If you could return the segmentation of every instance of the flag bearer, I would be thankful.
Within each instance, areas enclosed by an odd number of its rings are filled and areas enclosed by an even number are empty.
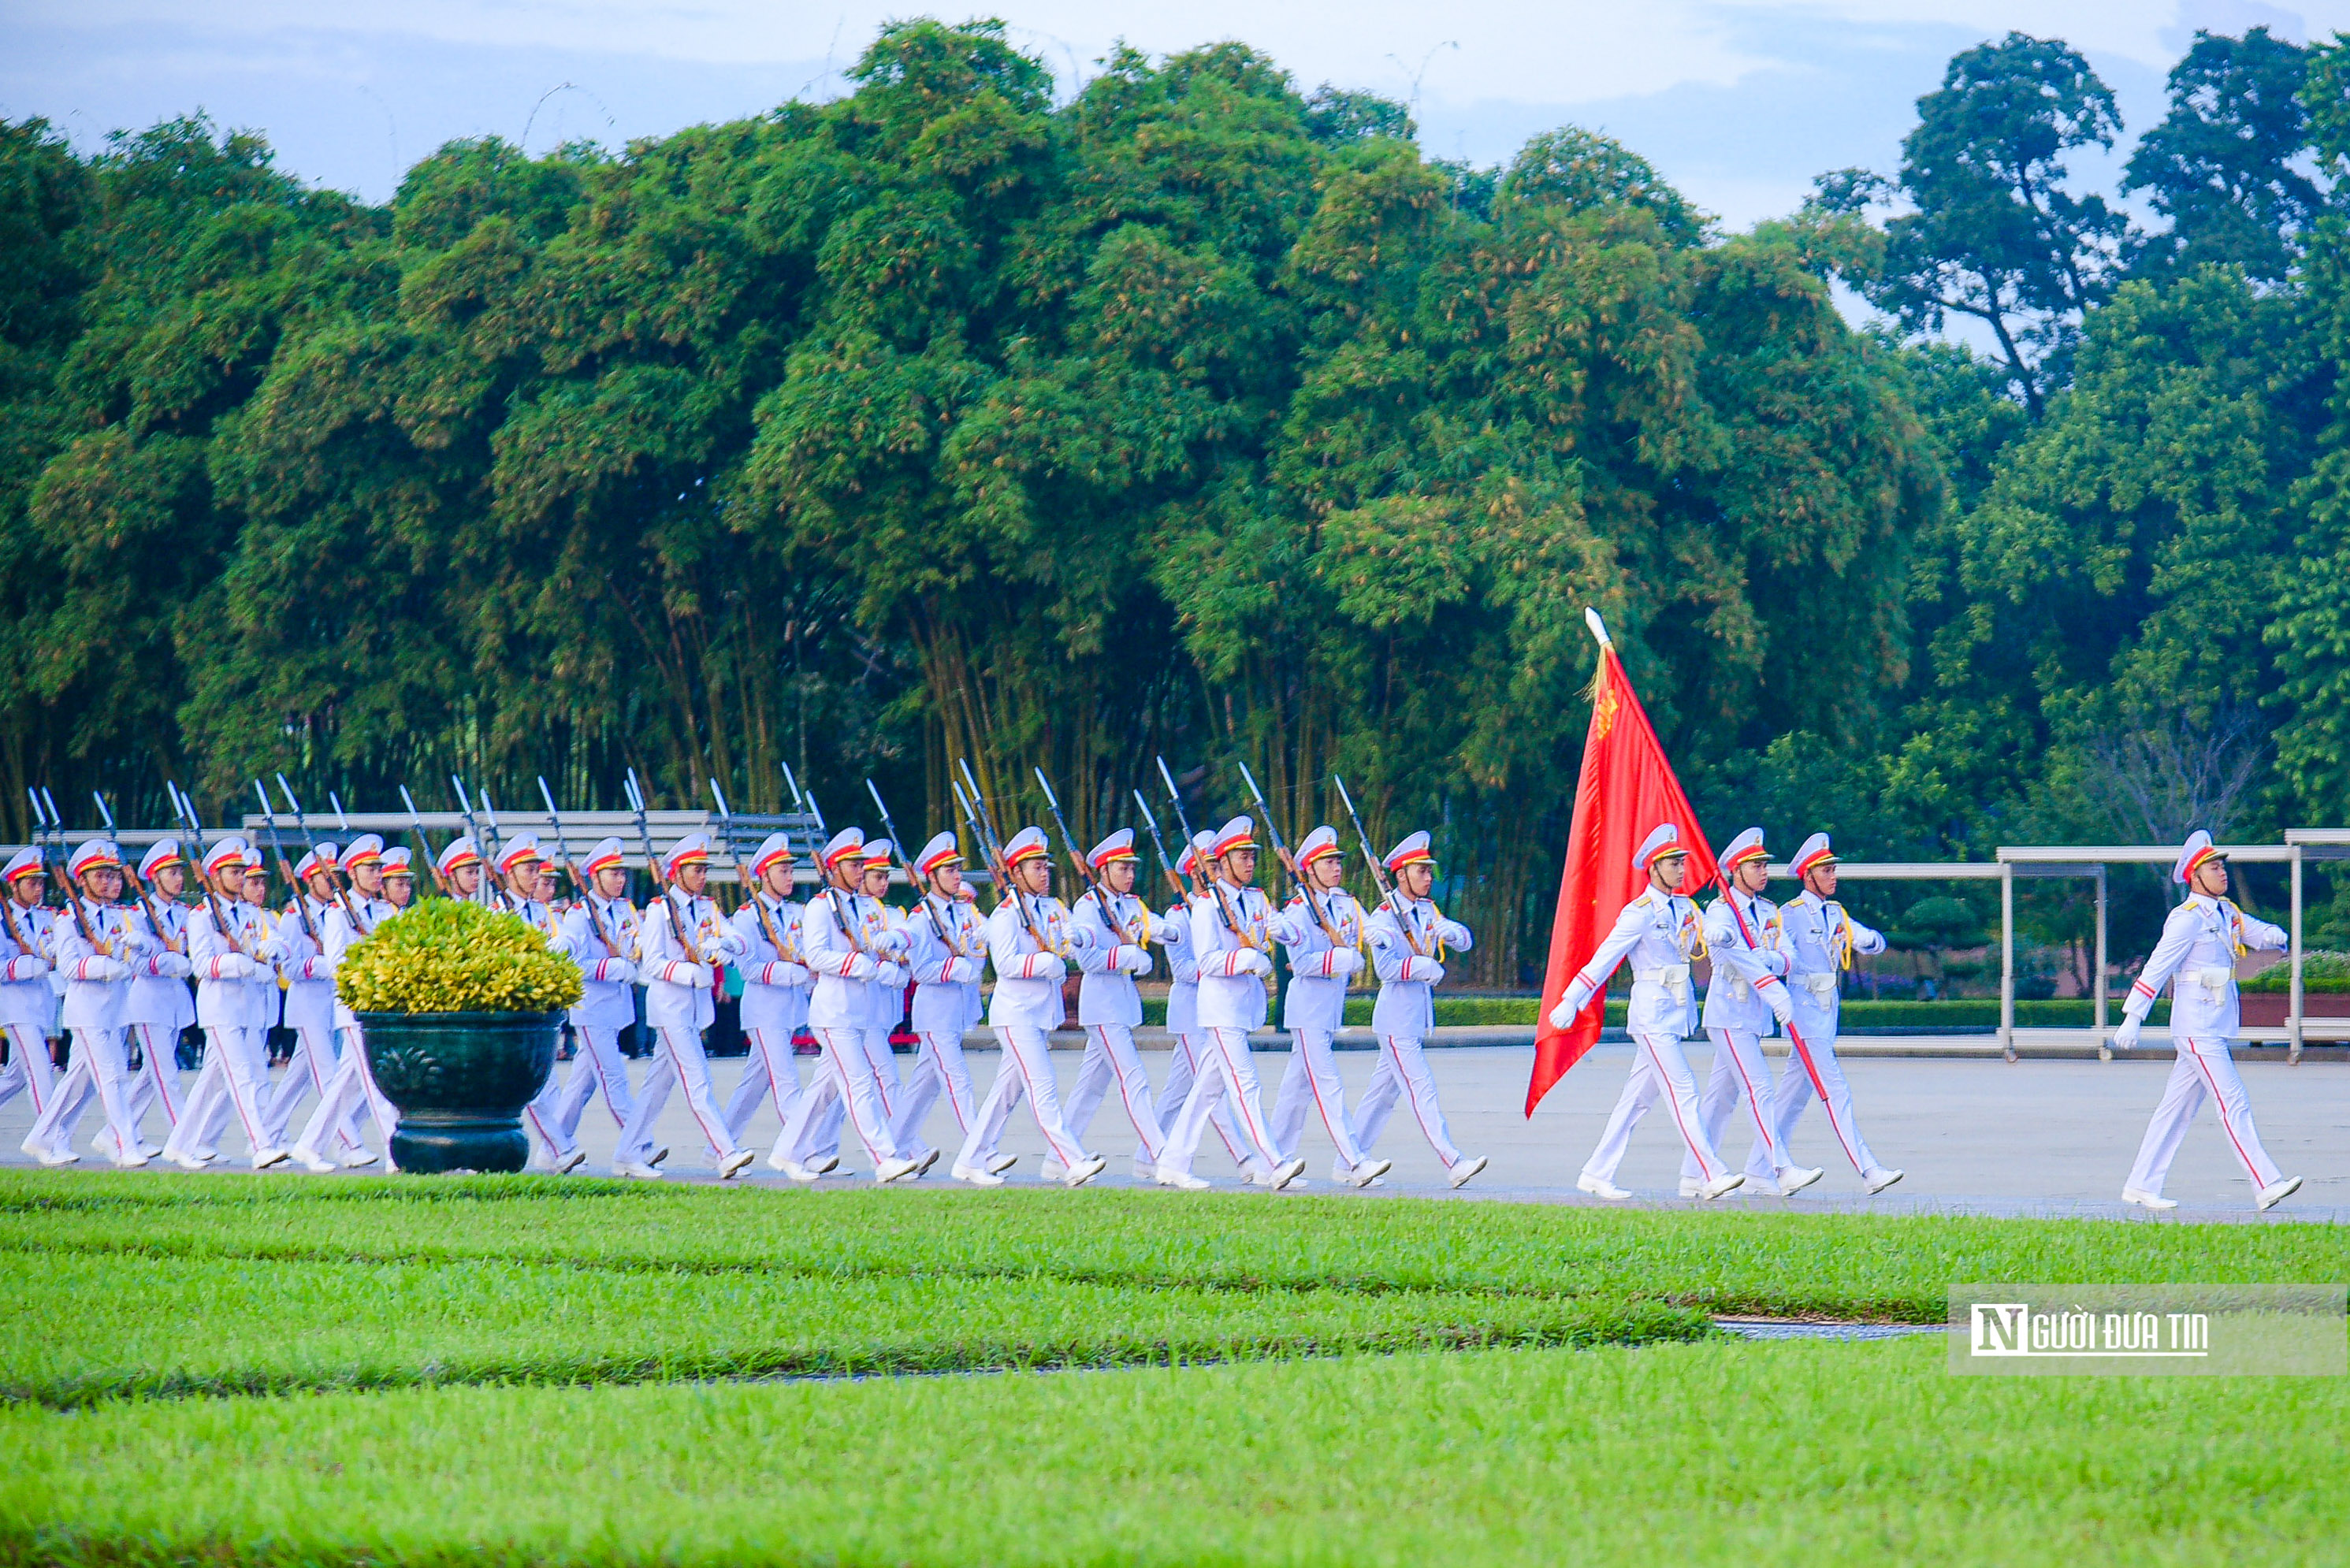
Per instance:
[[[1191,899],[1191,944],[1199,969],[1197,1019],[1201,1041],[1200,1078],[1188,1096],[1154,1174],[1159,1184],[1193,1190],[1209,1185],[1190,1169],[1209,1117],[1219,1104],[1230,1104],[1251,1150],[1271,1170],[1265,1185],[1284,1188],[1303,1171],[1303,1158],[1283,1158],[1274,1148],[1260,1104],[1260,1085],[1247,1045],[1250,1033],[1266,1023],[1273,944],[1294,938],[1292,925],[1253,885],[1258,856],[1252,818],[1243,815],[1225,823],[1211,845],[1207,890]]]
[[[1380,1059],[1357,1106],[1356,1126],[1361,1148],[1367,1154],[1375,1145],[1400,1094],[1409,1095],[1418,1124],[1445,1168],[1449,1185],[1459,1189],[1486,1167],[1485,1156],[1466,1156],[1452,1143],[1421,1044],[1433,1021],[1431,988],[1442,979],[1444,948],[1467,951],[1473,939],[1467,926],[1441,916],[1430,898],[1436,874],[1428,833],[1415,831],[1390,850],[1384,862],[1394,879],[1394,891],[1366,920],[1366,934],[1382,986],[1374,1008],[1373,1028],[1380,1043]]]
[[[72,1040],[70,1065],[21,1147],[47,1166],[69,1163],[76,1158],[69,1145],[81,1111],[94,1088],[112,1135],[113,1163],[129,1169],[148,1164],[130,1116],[125,1023],[130,983],[160,951],[148,933],[118,901],[125,880],[118,851],[111,840],[94,837],[77,847],[69,859],[69,907],[55,927],[56,968],[68,980],[63,1020]]]
[[[1317,1115],[1336,1150],[1332,1179],[1360,1188],[1378,1179],[1392,1163],[1364,1153],[1344,1104],[1344,1085],[1332,1054],[1335,1033],[1342,1026],[1349,981],[1363,969],[1362,944],[1367,940],[1365,910],[1343,887],[1344,857],[1335,830],[1324,825],[1308,833],[1295,852],[1298,891],[1285,911],[1299,940],[1287,947],[1292,978],[1284,1002],[1284,1024],[1292,1036],[1292,1050],[1268,1124],[1276,1152],[1286,1158],[1298,1157],[1309,1106]]]
[[[625,896],[629,876],[623,846],[617,837],[605,837],[591,846],[581,868],[588,886],[562,919],[556,945],[581,966],[583,994],[567,1013],[578,1048],[567,1075],[559,1085],[552,1080],[531,1103],[528,1113],[557,1174],[570,1171],[586,1158],[577,1133],[589,1098],[600,1091],[616,1127],[626,1129],[637,1108],[619,1037],[637,1020],[634,993],[640,934],[638,912]]]
[[[288,1152],[269,1140],[263,1104],[268,1089],[266,1031],[275,1014],[277,992],[276,962],[285,956],[263,909],[268,885],[256,854],[240,838],[231,836],[217,843],[206,854],[200,869],[208,885],[208,896],[189,919],[189,955],[198,981],[196,1015],[207,1039],[203,1064],[184,1100],[182,1116],[165,1145],[164,1158],[189,1170],[200,1169],[216,1156],[215,1142],[233,1111],[249,1144],[254,1169],[265,1169],[286,1160]]]
[[[683,836],[663,860],[664,888],[651,902],[640,926],[641,972],[647,982],[647,1022],[660,1038],[660,1055],[637,1096],[634,1114],[622,1131],[614,1158],[618,1174],[639,1179],[659,1179],[651,1159],[655,1123],[672,1088],[682,1083],[690,1109],[715,1156],[720,1179],[732,1179],[755,1155],[734,1139],[714,1098],[702,1033],[714,1019],[713,986],[719,967],[741,956],[745,945],[703,893],[708,878],[708,839],[699,833]]]
[[[1776,1019],[1783,1025],[1794,1016],[1779,909],[1762,894],[1768,882],[1768,856],[1762,829],[1754,826],[1733,837],[1720,860],[1725,877],[1725,894],[1706,909],[1705,937],[1713,962],[1701,1020],[1716,1048],[1712,1066],[1700,1106],[1700,1120],[1709,1141],[1720,1147],[1731,1115],[1742,1106],[1747,1109],[1777,1192],[1788,1196],[1822,1178],[1822,1168],[1799,1167],[1787,1153],[1770,1115],[1771,1081],[1760,1042]],[[1679,1195],[1693,1197],[1705,1177],[1693,1153],[1684,1153]],[[1796,1053],[1789,1070],[1801,1072],[1801,1052]]]
[[[988,1018],[1001,1043],[1002,1056],[995,1082],[978,1111],[951,1171],[955,1179],[978,1186],[1001,1186],[999,1147],[1002,1129],[1012,1110],[1025,1097],[1047,1145],[1049,1159],[1063,1168],[1062,1182],[1073,1188],[1090,1180],[1107,1166],[1105,1158],[1087,1153],[1064,1123],[1050,1058],[1050,1033],[1066,1021],[1063,984],[1069,964],[1090,939],[1076,929],[1064,905],[1050,896],[1049,840],[1037,827],[1021,828],[1002,847],[1007,885],[985,928],[990,958],[997,978]]]
[[[1078,1021],[1088,1043],[1065,1104],[1064,1124],[1080,1144],[1113,1079],[1118,1086],[1126,1114],[1154,1168],[1162,1156],[1165,1135],[1146,1072],[1133,1042],[1133,1030],[1143,1019],[1135,977],[1148,973],[1153,963],[1147,945],[1159,934],[1148,907],[1133,892],[1138,865],[1131,828],[1118,829],[1087,853],[1087,862],[1097,881],[1076,900],[1071,918],[1088,940],[1076,950],[1080,970]],[[1048,1180],[1059,1174],[1057,1162],[1047,1162],[1043,1173]]]
[[[1624,906],[1607,939],[1570,982],[1550,1022],[1565,1030],[1628,957],[1634,971],[1627,1022],[1635,1048],[1630,1076],[1594,1152],[1578,1178],[1578,1189],[1613,1201],[1632,1196],[1613,1182],[1635,1126],[1660,1094],[1667,1099],[1682,1142],[1696,1156],[1703,1175],[1695,1195],[1715,1199],[1742,1184],[1744,1174],[1730,1170],[1701,1127],[1696,1085],[1679,1043],[1696,1023],[1690,976],[1690,962],[1707,954],[1702,920],[1693,901],[1678,894],[1689,864],[1674,824],[1656,826],[1634,855],[1634,869],[1648,876],[1648,887]]]
[[[762,1101],[773,1100],[780,1126],[788,1127],[801,1089],[794,1054],[794,1036],[806,1020],[813,973],[799,959],[804,908],[794,899],[795,858],[786,835],[775,833],[763,840],[748,867],[750,893],[733,917],[733,926],[745,945],[741,1018],[749,1051],[744,1070],[724,1113],[731,1135],[742,1141]],[[779,1140],[770,1163],[787,1159],[788,1153]]]
[[[943,1093],[959,1133],[966,1139],[979,1106],[962,1046],[965,1033],[983,1020],[980,987],[986,960],[986,932],[963,880],[960,847],[952,832],[939,833],[923,846],[911,866],[923,900],[903,924],[909,942],[908,961],[916,985],[910,1023],[920,1042],[917,1059],[902,1087],[897,1116],[900,1143],[916,1138],[933,1105]],[[1000,1175],[1017,1157],[994,1155],[989,1173]]]
[[[2223,1132],[2255,1189],[2255,1209],[2263,1212],[2299,1189],[2303,1179],[2284,1176],[2262,1147],[2229,1044],[2240,1027],[2240,1001],[2234,964],[2249,950],[2284,950],[2291,941],[2283,929],[2248,917],[2228,898],[2229,868],[2207,833],[2198,830],[2187,842],[2171,873],[2189,895],[2168,917],[2161,938],[2131,990],[2113,1044],[2119,1049],[2135,1048],[2145,1018],[2166,982],[2172,986],[2171,1033],[2178,1057],[2122,1193],[2125,1201],[2159,1210],[2178,1206],[2161,1194],[2169,1165],[2207,1095],[2217,1102]]]
[[[0,1029],[5,1032],[9,1060],[0,1071],[0,1105],[22,1092],[28,1096],[36,1120],[46,1110],[54,1090],[56,1073],[47,1041],[56,1011],[56,998],[50,983],[52,914],[42,903],[47,876],[38,849],[27,847],[10,858],[0,877],[5,879],[5,900],[0,900]]]
[[[1772,1122],[1780,1147],[1786,1150],[1804,1110],[1821,1090],[1832,1133],[1871,1195],[1900,1181],[1905,1172],[1882,1167],[1868,1147],[1854,1119],[1850,1090],[1835,1054],[1843,978],[1854,954],[1881,953],[1887,944],[1882,935],[1854,919],[1835,898],[1838,884],[1837,861],[1826,835],[1814,833],[1801,847],[1790,867],[1804,890],[1780,910],[1782,948],[1788,960],[1787,985],[1794,1006],[1794,1024],[1807,1048],[1808,1059],[1791,1051],[1773,1094]],[[1746,1169],[1752,1182],[1775,1181],[1768,1145],[1758,1136]]]
[[[293,1161],[316,1173],[333,1170],[337,1164],[324,1150],[338,1147],[341,1167],[363,1168],[380,1157],[359,1139],[356,1118],[363,1108],[369,1115],[388,1151],[397,1125],[397,1113],[373,1079],[359,1020],[338,988],[333,1016],[343,1043],[337,1063],[317,1106],[290,1151]],[[398,910],[385,897],[385,849],[379,835],[360,834],[344,849],[340,864],[351,881],[348,899],[338,898],[327,913],[322,936],[330,971],[338,974],[350,950]]]

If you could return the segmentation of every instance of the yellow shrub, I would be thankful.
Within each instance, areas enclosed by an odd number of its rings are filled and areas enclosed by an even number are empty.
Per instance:
[[[421,902],[384,923],[348,950],[336,974],[337,993],[353,1011],[411,1013],[484,1011],[550,1012],[576,1004],[582,993],[582,971],[568,956],[550,950],[543,934],[518,917],[468,901],[437,898]]]

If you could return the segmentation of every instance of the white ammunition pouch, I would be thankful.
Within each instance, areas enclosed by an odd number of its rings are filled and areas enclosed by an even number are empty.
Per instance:
[[[2200,988],[2209,1001],[2214,1003],[2223,1003],[2227,999],[2235,978],[2232,967],[2213,966],[2189,971],[2187,977],[2190,983]]]
[[[1794,977],[1797,982],[1809,991],[1814,1002],[1824,1008],[1836,1001],[1840,987],[1840,976],[1833,971],[1801,974]]]
[[[1659,986],[1666,990],[1676,1002],[1686,1005],[1690,999],[1690,966],[1686,962],[1648,969],[1635,969],[1633,976],[1636,983]]]
[[[1750,982],[1742,978],[1731,976],[1729,981],[1729,995],[1735,1002],[1742,1003],[1748,1002],[1752,997],[1752,988]]]

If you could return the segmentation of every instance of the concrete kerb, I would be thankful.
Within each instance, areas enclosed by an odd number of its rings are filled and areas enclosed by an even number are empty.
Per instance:
[[[2000,1058],[2004,1054],[1998,1034],[1987,1032],[1977,1034],[1841,1036],[1835,1044],[1836,1054],[1845,1058],[1973,1060]],[[1426,1049],[1532,1048],[1536,1032],[1528,1026],[1455,1026],[1432,1028],[1421,1042]],[[2019,1060],[2097,1060],[2098,1045],[2086,1030],[2052,1030],[2043,1032],[2019,1031],[2013,1045]],[[2177,1056],[2164,1033],[2149,1030],[2135,1052],[2116,1054],[2116,1060],[2171,1061]],[[2259,1045],[2238,1042],[2231,1054],[2238,1062],[2287,1064],[2288,1051],[2277,1044]],[[1340,1030],[1333,1047],[1341,1052],[1376,1052],[1378,1039],[1367,1027]],[[1164,1028],[1140,1027],[1133,1033],[1139,1050],[1171,1051],[1174,1036]],[[2302,1053],[2303,1063],[2350,1062],[2350,1045],[2309,1045]],[[1252,1050],[1281,1054],[1292,1048],[1289,1034],[1270,1029],[1251,1035]],[[1054,1050],[1083,1051],[1088,1039],[1082,1030],[1063,1029],[1051,1036]],[[993,1033],[983,1025],[967,1033],[965,1050],[994,1050]],[[1785,1040],[1774,1037],[1762,1042],[1765,1056],[1785,1057],[1791,1049]],[[1628,1035],[1620,1029],[1603,1032],[1601,1044],[1628,1044]]]

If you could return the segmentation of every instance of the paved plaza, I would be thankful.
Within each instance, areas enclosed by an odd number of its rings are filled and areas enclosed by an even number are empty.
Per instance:
[[[1881,1159],[1908,1172],[1903,1183],[1874,1199],[1864,1194],[1815,1106],[1807,1115],[1791,1152],[1828,1174],[1797,1199],[1729,1197],[1724,1204],[1797,1210],[2147,1217],[2118,1201],[2118,1191],[2170,1066],[2167,1056],[2112,1061],[1846,1057],[1861,1127]],[[1573,1185],[1626,1078],[1630,1047],[1603,1044],[1575,1066],[1530,1120],[1521,1114],[1533,1054],[1526,1045],[1443,1049],[1430,1053],[1455,1141],[1492,1159],[1487,1171],[1454,1194],[1404,1104],[1390,1122],[1378,1152],[1396,1161],[1384,1184],[1370,1194],[1590,1203]],[[2269,1052],[2243,1054],[2243,1072],[2266,1146],[2286,1172],[2305,1178],[2303,1189],[2263,1221],[2350,1221],[2350,1065],[2312,1060],[2294,1066]],[[2180,1219],[2252,1219],[2250,1187],[2208,1106],[2190,1132],[2167,1186]],[[1642,1121],[1618,1179],[1646,1202],[1674,1205],[1680,1147],[1661,1108]],[[672,1096],[662,1119],[671,1179],[708,1179],[711,1159],[681,1096]],[[1088,1133],[1089,1147],[1111,1158],[1103,1183],[1128,1186],[1134,1139],[1113,1092]],[[1004,1147],[1022,1157],[1008,1179],[1034,1183],[1044,1146],[1024,1112],[1014,1112]],[[589,1174],[608,1168],[616,1130],[599,1105],[591,1105],[582,1127]],[[19,1146],[32,1117],[22,1096],[0,1109],[0,1159],[28,1166]],[[1329,1192],[1330,1146],[1316,1122],[1308,1120],[1306,1191]],[[745,1177],[759,1185],[783,1182],[764,1163],[776,1129],[770,1109],[750,1129],[763,1158]],[[1369,1051],[1339,1053],[1350,1104],[1367,1084],[1378,1058]],[[1211,1136],[1196,1170],[1220,1186],[1233,1184],[1235,1172]],[[841,1168],[821,1189],[870,1180],[852,1137]],[[951,1157],[959,1138],[942,1101],[924,1130]],[[1255,1057],[1268,1105],[1288,1055],[1269,1051]],[[980,1093],[992,1082],[1000,1055],[984,1048],[970,1053]],[[106,1167],[87,1149],[102,1122],[94,1106],[82,1124],[82,1170]],[[233,1131],[217,1170],[227,1176],[242,1168],[243,1147]],[[712,1063],[722,1098],[743,1069],[738,1060]],[[1724,1157],[1742,1165],[1749,1140],[1734,1129],[1724,1140]],[[1054,1053],[1064,1090],[1078,1066],[1077,1051]],[[1168,1054],[1145,1049],[1154,1085],[1165,1083]],[[1692,1041],[1689,1056],[1702,1084],[1711,1046]],[[799,1058],[804,1081],[818,1068],[814,1057]],[[945,1184],[944,1162],[926,1179]]]

